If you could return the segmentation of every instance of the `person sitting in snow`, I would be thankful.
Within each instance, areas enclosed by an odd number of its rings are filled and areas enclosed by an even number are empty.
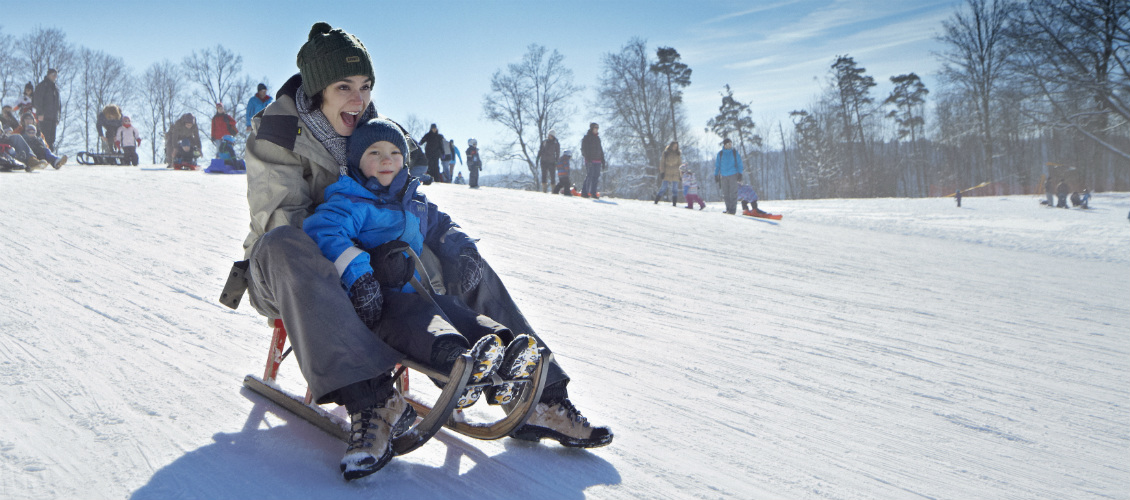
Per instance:
[[[174,154],[174,165],[179,166],[196,166],[196,159],[198,152],[194,147],[191,139],[185,138],[178,141],[178,146]]]
[[[408,174],[405,163],[407,141],[397,125],[386,119],[376,117],[358,127],[349,138],[347,174],[325,189],[325,200],[302,226],[328,259],[335,262],[358,315],[382,340],[414,360],[446,374],[452,369],[455,359],[469,349],[476,362],[469,384],[476,384],[498,372],[503,379],[529,378],[538,361],[537,343],[528,335],[515,335],[502,325],[465,307],[455,298],[443,295],[421,296],[411,282],[415,272],[414,260],[405,253],[409,248],[419,256],[426,241],[437,252],[446,267],[463,269],[464,288],[474,286],[481,279],[479,255],[474,241],[456,230],[449,217],[417,191],[420,182]],[[374,430],[372,434],[354,434],[342,465],[348,480],[351,473],[359,477],[381,468],[392,456],[391,435]],[[382,377],[371,388],[377,396],[367,402],[403,398],[393,386],[392,377]],[[517,384],[504,384],[489,389],[489,402],[506,405],[516,394]],[[482,387],[465,389],[456,408],[467,408],[478,400]],[[397,404],[405,409],[392,423],[411,425],[410,406]],[[356,404],[348,408],[356,426],[366,408]],[[502,341],[509,342],[503,358]]]
[[[455,179],[454,183],[458,185],[465,185],[466,181],[462,174],[461,170],[457,175]]]
[[[68,161],[68,155],[58,157],[54,154],[44,136],[39,132],[38,127],[34,124],[36,119],[31,113],[25,113],[22,118],[22,125],[16,130],[22,137],[36,157],[46,162],[56,169],[60,169]]]
[[[237,169],[243,169],[239,163],[234,146],[235,138],[231,135],[224,135],[221,140],[217,152],[217,158],[223,160],[224,164]]]
[[[698,202],[700,211],[705,208],[705,203],[699,195],[699,186],[694,171],[687,166],[685,162],[680,166],[681,180],[683,184],[684,197],[687,204],[686,209],[693,209],[694,203]]]

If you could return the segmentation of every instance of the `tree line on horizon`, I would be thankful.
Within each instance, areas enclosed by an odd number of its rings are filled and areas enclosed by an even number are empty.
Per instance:
[[[602,122],[602,138],[611,167],[602,179],[603,191],[624,198],[649,199],[654,195],[657,167],[666,144],[678,139],[686,162],[695,168],[706,198],[718,198],[713,181],[713,157],[723,138],[731,138],[743,159],[748,179],[764,198],[935,196],[986,184],[994,195],[1037,192],[1045,175],[1068,179],[1075,189],[1130,191],[1130,0],[966,0],[940,27],[939,88],[929,90],[915,72],[889,76],[893,89],[887,96],[874,96],[875,79],[849,53],[832,57],[819,97],[790,113],[789,122],[758,126],[752,118],[757,103],[739,101],[729,83],[721,89],[718,113],[705,124],[688,123],[681,92],[692,83],[692,70],[673,47],[649,48],[646,41],[634,36],[620,50],[603,54],[591,105],[594,121]],[[6,103],[21,92],[24,82],[38,83],[48,68],[59,69],[63,104],[57,146],[97,149],[96,116],[106,104],[119,104],[149,131],[165,131],[185,111],[210,118],[218,101],[241,123],[246,101],[258,83],[242,72],[242,57],[220,45],[193,52],[177,63],[165,58],[136,75],[120,57],[67,43],[62,30],[40,27],[19,38],[0,32],[0,100]],[[525,164],[530,175],[499,181],[515,187],[537,188],[539,149],[551,129],[563,138],[582,91],[560,52],[532,43],[520,61],[495,71],[482,101],[482,115],[506,129],[505,139],[484,149],[491,159]],[[148,141],[154,163],[163,151],[161,139]],[[719,141],[709,144],[692,132],[700,127]],[[405,124],[411,131],[421,126],[411,114]],[[781,145],[779,149],[766,146],[769,137]]]
[[[833,57],[818,99],[790,113],[790,123],[758,127],[752,117],[758,103],[739,101],[730,85],[723,86],[718,112],[703,129],[719,141],[706,145],[689,132],[699,125],[687,123],[681,91],[691,84],[691,70],[673,47],[648,48],[646,41],[635,37],[617,51],[603,55],[591,111],[602,124],[602,136],[612,168],[602,178],[603,190],[625,198],[650,199],[656,190],[655,174],[664,148],[678,138],[687,164],[694,166],[707,197],[719,198],[713,181],[713,158],[723,138],[730,137],[743,158],[748,177],[764,198],[936,196],[983,185],[982,193],[1011,194],[1042,192],[1042,178],[1067,179],[1074,189],[1130,191],[1130,0],[967,0],[941,25],[940,88],[929,90],[915,72],[889,76],[894,89],[886,96],[874,96],[875,78],[848,53]],[[510,136],[492,151],[496,158],[524,163],[530,172],[511,184],[536,189],[538,149],[551,129],[561,133],[576,110],[575,98],[581,91],[560,53],[532,43],[521,61],[495,71],[483,100],[483,115],[504,127]],[[767,149],[766,136],[779,141],[780,149]]]

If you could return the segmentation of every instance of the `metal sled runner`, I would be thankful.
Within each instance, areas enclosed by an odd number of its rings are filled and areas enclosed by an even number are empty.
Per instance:
[[[464,354],[456,360],[450,374],[443,374],[408,360],[403,360],[395,383],[420,417],[409,430],[393,439],[393,450],[396,455],[406,454],[421,446],[444,426],[470,437],[487,440],[502,438],[524,423],[540,398],[546,377],[548,363],[553,354],[543,352],[537,367],[530,378],[510,381],[527,384],[518,399],[507,406],[507,416],[492,422],[469,422],[464,419],[454,417],[456,404],[464,389],[477,386],[484,387],[508,382],[496,376],[477,384],[468,384],[474,362],[468,354]],[[349,442],[349,423],[313,403],[309,389],[304,397],[299,397],[280,388],[276,382],[278,370],[288,351],[284,351],[287,335],[282,321],[275,319],[274,331],[263,376],[247,375],[244,380],[245,386],[342,441]],[[431,406],[408,393],[409,377],[407,368],[445,384],[436,401]]]

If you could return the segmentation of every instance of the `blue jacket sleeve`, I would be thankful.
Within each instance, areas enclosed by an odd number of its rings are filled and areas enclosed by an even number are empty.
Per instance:
[[[341,277],[341,282],[347,291],[359,277],[372,271],[368,253],[360,250],[349,250],[356,247],[354,240],[360,233],[362,225],[362,215],[350,210],[352,203],[341,196],[333,196],[317,208],[316,212],[305,219],[303,229],[315,242],[325,257],[334,263]],[[355,256],[347,262],[337,262],[347,251]]]
[[[715,177],[720,175],[721,165],[721,152],[716,155],[715,163],[714,161],[715,169],[714,173]]]

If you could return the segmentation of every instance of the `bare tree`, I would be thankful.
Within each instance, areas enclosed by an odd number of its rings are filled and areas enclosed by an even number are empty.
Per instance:
[[[943,63],[942,76],[949,84],[961,89],[963,94],[975,105],[977,124],[981,137],[986,175],[993,173],[994,149],[994,109],[1006,77],[1006,61],[1009,55],[1005,41],[1011,15],[1016,5],[1008,0],[966,0],[967,11],[959,9],[949,20],[943,21],[943,33],[939,39],[948,47],[941,55]]]
[[[658,47],[657,52],[658,62],[652,64],[649,69],[653,72],[663,75],[666,80],[667,91],[670,108],[671,125],[673,133],[674,141],[678,141],[675,104],[680,103],[682,99],[682,92],[674,87],[683,88],[688,87],[691,82],[690,78],[692,71],[688,66],[680,61],[681,55],[673,47]]]
[[[211,116],[217,103],[225,103],[234,107],[246,92],[249,78],[242,74],[242,57],[220,45],[194,52],[183,60],[182,65],[186,79],[196,86],[192,95],[194,99],[190,107],[205,116]]]
[[[649,58],[645,39],[633,38],[617,53],[610,53],[603,56],[597,102],[598,107],[611,121],[611,126],[603,128],[614,141],[623,142],[623,147],[629,155],[641,155],[649,167],[658,167],[663,148],[674,135],[673,124],[678,122],[668,119],[669,102],[664,91],[665,84],[658,74],[649,70],[653,61]],[[649,173],[641,171],[638,176],[650,178]]]
[[[1130,161],[1130,144],[1112,140],[1112,136],[1126,137],[1130,119],[1130,2],[1123,0],[1033,0],[1019,10],[1013,33],[1017,53],[1016,68],[1033,94],[1040,96],[1042,105],[1030,108],[1038,122],[1057,128],[1071,130],[1104,149]]]
[[[38,84],[46,75],[49,69],[56,69],[58,73],[56,84],[60,92],[61,109],[60,109],[54,146],[57,151],[66,147],[71,113],[70,105],[72,94],[72,83],[75,78],[75,50],[67,40],[65,33],[58,29],[38,27],[15,42],[15,53],[20,60],[19,66],[23,68],[26,80]]]
[[[77,97],[83,125],[82,133],[85,149],[90,150],[93,136],[96,150],[97,146],[96,118],[105,105],[114,103],[123,104],[130,98],[133,87],[131,72],[122,58],[82,47],[78,53],[78,63],[76,69]]]
[[[526,162],[536,187],[540,170],[537,156],[541,145],[551,129],[563,136],[567,118],[572,110],[570,103],[572,97],[583,88],[573,84],[573,71],[563,65],[564,56],[555,50],[549,53],[543,45],[531,44],[520,62],[508,65],[506,70],[496,70],[491,79],[491,91],[484,96],[483,109],[486,118],[503,126],[511,133],[511,140],[494,151],[494,156],[503,160],[514,160]]]
[[[186,90],[181,66],[177,65],[167,59],[150,65],[141,77],[141,98],[144,105],[144,122],[151,132],[152,136],[150,143],[153,162],[158,163],[157,151],[164,152],[164,136],[180,113],[183,96]]]
[[[19,75],[23,73],[19,65],[19,60],[15,55],[15,40],[14,36],[0,32],[0,102],[7,103],[9,94],[17,97],[21,91],[22,87],[19,80]]]

